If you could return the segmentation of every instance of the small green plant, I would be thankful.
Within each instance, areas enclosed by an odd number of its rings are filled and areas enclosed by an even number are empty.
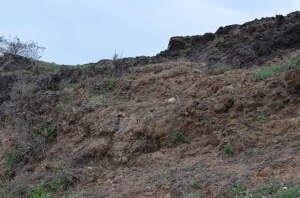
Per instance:
[[[224,38],[220,38],[215,41],[215,46],[218,47],[222,47],[223,46],[224,47],[228,45],[228,43]]]
[[[117,84],[117,79],[113,77],[109,77],[111,78],[108,78],[108,89],[112,90],[112,91],[116,88]]]
[[[56,124],[50,124],[49,126],[45,128],[46,130],[47,136],[50,137],[56,136],[57,132],[57,129]]]
[[[101,87],[99,85],[95,85],[93,88],[93,93],[97,95],[99,95],[101,92]]]
[[[68,104],[70,104],[74,101],[74,97],[71,95],[70,95],[65,98],[67,99],[65,99]]]
[[[130,80],[136,80],[137,78],[138,77],[132,75],[127,78]]]
[[[201,189],[201,183],[198,181],[193,181],[191,184],[192,188],[197,189]]]
[[[190,51],[196,48],[197,47],[195,43],[193,42],[191,43],[185,43],[184,50],[186,52]]]
[[[5,153],[4,157],[5,161],[5,164],[6,170],[11,171],[15,166],[17,162],[18,158],[17,152],[14,150],[9,150]]]
[[[283,186],[281,185],[283,184],[277,183],[273,184],[266,185],[262,187],[258,190],[258,194],[261,196],[273,195],[275,194],[282,189]]]
[[[76,89],[77,88],[81,85],[80,84],[76,82],[70,82],[65,86],[68,88]]]
[[[232,193],[237,197],[244,197],[250,194],[249,193],[249,192],[247,188],[241,185],[240,181],[238,179],[234,184],[232,188]]]
[[[63,187],[64,185],[65,187],[66,181],[64,179],[60,178],[56,179],[58,180],[53,180],[51,184],[51,188],[56,191]]]
[[[103,106],[107,107],[111,106],[111,104],[108,100],[103,97],[105,96],[102,96],[95,98],[90,101],[90,104],[94,105],[100,103],[102,103]]]
[[[1,125],[3,129],[6,129],[9,123],[7,119],[6,119],[2,121],[1,120]]]
[[[100,67],[98,68],[101,74],[104,74],[106,72],[107,68],[105,67]]]
[[[153,179],[152,178],[151,176],[147,176],[145,180],[146,182],[147,183],[151,183],[149,182]]]
[[[295,60],[289,59],[291,60],[287,60],[285,63],[286,66],[291,69],[296,69],[300,68],[300,59],[293,59]]]
[[[233,67],[229,66],[228,66],[224,65],[226,66],[221,66],[213,68],[212,72],[214,75],[218,75],[234,69]]]
[[[111,106],[111,103],[106,99],[102,97],[100,97],[100,102],[106,107],[107,107]]]
[[[159,180],[158,179],[155,183],[156,188],[160,188],[162,186],[162,182]]]
[[[37,186],[31,188],[29,192],[30,198],[49,198],[52,196],[52,192],[57,191],[66,185],[66,181],[63,179],[61,178],[49,177],[44,180]]]
[[[171,171],[170,171],[166,174],[165,178],[168,180],[172,180],[174,177],[174,173]]]
[[[225,153],[228,154],[233,154],[234,153],[234,149],[232,145],[229,143],[228,143],[224,145],[223,148]]]
[[[38,186],[38,187],[31,189],[29,193],[29,197],[32,198],[49,198],[53,195],[52,194],[48,189],[43,186]]]
[[[205,167],[201,166],[198,167],[194,170],[198,173],[206,172],[204,171],[206,170]]]
[[[256,116],[256,120],[259,121],[266,121],[267,119],[267,117],[259,115],[260,116]]]
[[[222,171],[218,173],[218,176],[222,179],[224,179],[229,177],[231,176],[227,173],[223,171]]]
[[[41,125],[42,133],[43,135],[47,137],[52,137],[56,136],[57,132],[57,128],[56,124],[50,123],[52,124],[47,124],[44,120],[44,123],[43,121]]]
[[[55,108],[57,111],[68,112],[72,109],[71,108],[70,105],[66,105],[64,104],[60,103],[56,105]]]
[[[175,131],[177,132],[172,133],[170,137],[170,140],[171,144],[185,144],[190,142],[185,138],[184,138],[183,134],[179,131]]]
[[[1,70],[0,77],[9,76],[14,76],[14,73],[12,72],[2,72]]]

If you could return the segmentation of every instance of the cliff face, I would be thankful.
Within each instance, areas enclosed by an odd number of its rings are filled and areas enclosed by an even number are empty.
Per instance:
[[[218,65],[223,64],[232,65],[238,67],[247,67],[262,63],[269,59],[282,56],[286,53],[299,48],[300,42],[300,12],[295,12],[286,16],[278,15],[275,17],[265,18],[248,22],[242,25],[232,25],[224,27],[220,27],[214,34],[210,33],[200,36],[178,37],[171,37],[167,50],[160,53],[158,56],[167,57],[180,58],[184,57],[191,61],[200,62],[208,62],[209,65]]]
[[[300,15],[298,11],[284,17],[280,16],[258,20],[239,25],[221,27],[215,34],[209,33],[201,36],[179,37],[171,38],[168,49],[153,57],[141,57],[112,60],[105,60],[80,66],[57,65],[7,54],[0,58],[0,158],[0,197],[156,197],[232,197],[261,196],[284,197],[285,192],[299,192],[300,174],[299,142],[300,118],[300,56],[299,33]]]

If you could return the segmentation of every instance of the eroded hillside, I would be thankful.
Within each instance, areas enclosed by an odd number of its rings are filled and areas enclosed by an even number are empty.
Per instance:
[[[42,62],[7,54],[0,58],[0,113],[1,155],[0,171],[1,175],[0,190],[2,197],[168,197],[267,197],[288,197],[287,192],[294,197],[299,196],[300,186],[300,104],[300,33],[300,13],[296,12],[285,17],[281,16],[253,21],[240,26],[235,25],[221,28],[214,34],[206,34],[202,36],[171,38],[168,49],[154,57],[143,57],[107,60],[75,67]],[[239,54],[236,49],[246,50]]]

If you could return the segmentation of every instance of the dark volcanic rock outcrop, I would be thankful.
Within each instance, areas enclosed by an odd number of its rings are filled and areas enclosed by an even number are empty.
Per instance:
[[[9,53],[5,53],[1,58],[0,56],[0,68],[3,72],[7,72],[19,70],[28,70],[32,68],[35,64],[35,61],[32,60],[28,58],[22,56],[14,55]]]
[[[0,79],[0,105],[4,102],[2,101],[9,99],[9,93],[11,90],[15,81],[16,80],[15,75],[4,75],[2,76],[1,74]]]
[[[256,20],[240,25],[232,25],[224,27],[220,27],[215,34],[207,33],[201,36],[173,37],[170,40],[168,49],[158,54],[157,57],[176,59],[183,57],[194,62],[206,62],[210,65],[217,65],[226,64],[238,67],[248,67],[256,64],[260,64],[276,56],[277,57],[296,49],[300,47],[300,12],[294,12],[286,16],[278,15],[275,17],[264,18],[260,20]]]

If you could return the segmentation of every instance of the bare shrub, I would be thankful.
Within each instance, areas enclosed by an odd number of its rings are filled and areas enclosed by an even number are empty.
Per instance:
[[[120,54],[115,51],[114,56],[113,54],[112,61],[113,65],[117,67],[121,67],[123,64],[121,60],[122,58],[122,54]]]
[[[34,133],[33,126],[34,126],[36,121],[34,120],[37,119],[34,115],[32,116],[28,115],[29,118],[25,118],[27,119],[16,117],[15,120],[16,133],[14,133],[13,138],[20,160],[25,163],[34,161],[39,160],[45,156],[47,149],[48,151],[48,146],[46,137],[40,134],[38,134]]]
[[[0,36],[0,54],[10,53],[11,54],[18,55],[30,58],[37,59],[41,58],[42,54],[42,53],[45,49],[45,48],[40,46],[36,43],[31,41],[29,42],[24,42],[20,40],[17,36],[12,39],[8,39],[2,36],[1,38]]]

